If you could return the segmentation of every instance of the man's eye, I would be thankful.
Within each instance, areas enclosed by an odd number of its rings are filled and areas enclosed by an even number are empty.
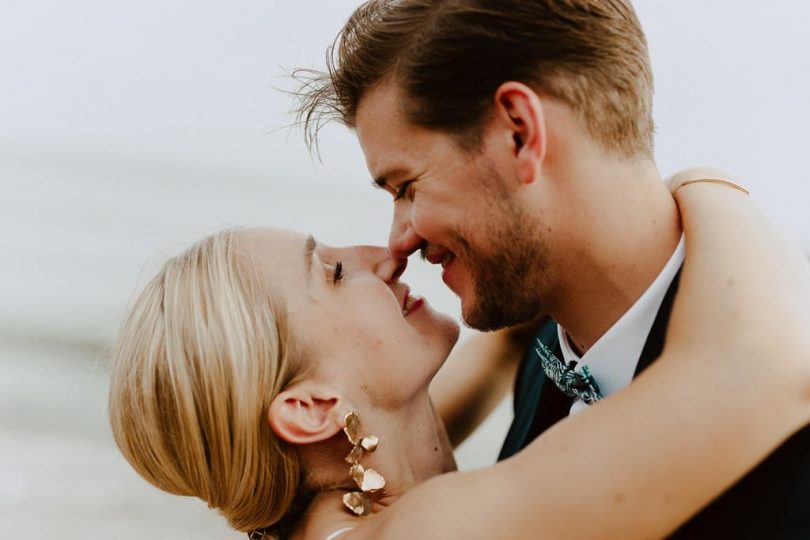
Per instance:
[[[334,266],[334,270],[333,274],[332,279],[333,284],[338,284],[343,277],[343,265],[341,261],[337,261]]]
[[[414,181],[405,181],[396,188],[394,200],[399,200],[408,196],[411,190],[411,185]]]

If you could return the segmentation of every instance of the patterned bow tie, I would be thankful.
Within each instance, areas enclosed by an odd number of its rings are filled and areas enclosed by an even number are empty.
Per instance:
[[[587,366],[582,366],[580,370],[576,370],[574,361],[568,365],[556,357],[550,349],[538,339],[536,343],[536,351],[546,374],[564,394],[581,400],[589,406],[603,398],[596,382]]]

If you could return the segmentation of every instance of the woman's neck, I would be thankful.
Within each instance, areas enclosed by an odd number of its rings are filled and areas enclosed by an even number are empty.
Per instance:
[[[367,469],[372,468],[385,478],[385,488],[373,496],[372,513],[377,513],[392,505],[409,490],[427,479],[457,469],[446,431],[426,393],[411,405],[394,412],[375,411],[374,417],[361,418],[360,435],[376,435],[379,439],[378,449],[372,453],[365,453],[359,463]],[[349,465],[343,461],[344,454],[335,457],[330,468],[336,467],[335,478],[341,477],[345,478],[336,488],[325,490],[316,498],[293,538],[306,540],[326,537],[332,530],[352,526],[359,518],[355,517],[343,506],[341,499],[346,492],[358,490],[349,475]],[[314,467],[327,467],[324,459],[313,462]],[[344,445],[347,454],[350,447],[347,441]],[[313,473],[318,474],[317,469],[310,469]]]

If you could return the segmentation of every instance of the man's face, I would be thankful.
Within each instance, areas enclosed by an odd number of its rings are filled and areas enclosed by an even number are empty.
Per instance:
[[[392,194],[395,200],[389,247],[394,256],[405,257],[419,249],[429,262],[443,266],[442,280],[460,297],[463,317],[468,326],[483,330],[494,329],[530,320],[543,310],[548,292],[552,290],[547,243],[535,232],[541,229],[537,216],[525,208],[518,193],[521,188],[508,152],[503,152],[489,143],[490,136],[485,134],[482,149],[469,152],[462,150],[450,135],[415,126],[402,117],[400,95],[394,85],[383,85],[370,92],[359,104],[356,125],[357,133],[371,173],[377,184]]]

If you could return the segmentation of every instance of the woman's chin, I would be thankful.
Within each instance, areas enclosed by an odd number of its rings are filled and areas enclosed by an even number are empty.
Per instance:
[[[449,356],[450,352],[457,343],[460,335],[460,328],[458,322],[454,319],[446,315],[446,319],[442,320],[442,326],[443,334],[446,338],[446,342],[447,346],[444,359],[442,362]]]
[[[437,372],[444,364],[458,341],[460,333],[460,328],[458,323],[452,318],[448,317],[447,321],[442,321],[442,332],[444,340],[441,354],[436,367]]]

